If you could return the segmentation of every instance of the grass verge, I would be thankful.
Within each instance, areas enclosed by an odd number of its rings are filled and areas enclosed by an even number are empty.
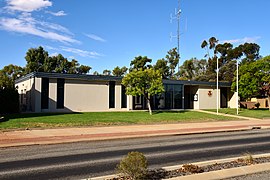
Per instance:
[[[240,108],[239,111],[239,115],[242,116],[255,118],[262,119],[269,119],[270,117],[270,113],[269,109],[246,109]],[[219,111],[220,113],[236,115],[236,109],[230,108],[221,108],[223,109],[219,109]],[[213,109],[209,110],[205,110],[208,111],[216,112],[216,109]]]
[[[136,111],[138,112],[90,112],[80,113],[58,114],[54,113],[28,114],[21,114],[11,115],[5,116],[5,121],[0,123],[0,130],[7,129],[37,128],[45,128],[68,127],[93,126],[125,125],[134,124],[146,124],[169,123],[175,123],[198,122],[218,121],[231,120],[238,120],[235,118],[215,115],[193,111],[169,111],[171,112],[160,111],[154,112],[151,117],[148,112]]]

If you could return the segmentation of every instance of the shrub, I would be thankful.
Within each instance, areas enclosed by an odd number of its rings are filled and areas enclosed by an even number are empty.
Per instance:
[[[14,88],[0,88],[0,114],[4,114],[17,113],[19,112],[19,95],[16,89]]]
[[[254,159],[252,155],[253,154],[247,153],[244,154],[245,158],[244,156],[244,161],[248,164],[253,164],[254,163]]]
[[[129,176],[132,180],[136,180],[141,179],[146,175],[147,171],[147,167],[148,165],[146,157],[142,154],[144,153],[136,152],[129,152],[127,156],[126,156],[121,160],[119,165],[117,165],[117,169],[120,174],[125,176],[125,177]]]
[[[192,174],[197,173],[201,173],[205,171],[200,167],[196,165],[188,164],[184,164],[182,167],[182,171],[192,173]]]
[[[254,164],[255,162],[254,163],[254,159],[252,155],[253,154],[251,154],[247,152],[248,153],[243,154],[243,158],[239,158],[237,161],[241,163],[243,163],[247,165]]]

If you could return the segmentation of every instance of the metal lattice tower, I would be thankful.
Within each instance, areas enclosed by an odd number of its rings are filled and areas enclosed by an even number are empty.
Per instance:
[[[174,36],[172,34],[171,32],[170,38],[172,41],[172,38],[177,38],[177,51],[179,59],[178,66],[178,70],[179,72],[180,56],[180,19],[181,11],[180,4],[180,0],[178,0],[178,6],[176,10],[175,8],[175,13],[174,17],[171,13],[171,18],[170,20],[172,24],[172,20],[175,19],[177,20],[177,34],[178,35]]]

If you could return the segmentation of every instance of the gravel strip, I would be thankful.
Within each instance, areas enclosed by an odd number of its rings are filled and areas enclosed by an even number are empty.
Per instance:
[[[254,158],[254,160],[251,156],[249,159],[248,155],[245,159],[238,159],[234,161],[222,163],[217,163],[205,166],[200,167],[192,164],[184,165],[180,168],[175,170],[169,171],[167,171],[163,169],[159,169],[149,170],[145,178],[145,180],[155,180],[168,179],[170,178],[183,176],[200,173],[214,171],[225,169],[233,168],[251,165],[254,164],[258,164],[270,162],[270,157],[266,157]],[[129,178],[122,177],[118,177],[120,178],[107,179],[110,180],[126,180]],[[268,172],[268,178],[267,180],[269,179],[270,172]],[[235,179],[229,179],[232,180],[237,180]],[[256,176],[258,174],[255,174],[255,178]]]

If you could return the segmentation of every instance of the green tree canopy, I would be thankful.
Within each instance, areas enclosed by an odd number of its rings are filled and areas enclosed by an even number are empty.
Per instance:
[[[163,58],[164,59],[159,59],[153,67],[155,70],[159,70],[162,76],[162,78],[167,79],[170,77],[170,72],[169,72],[170,70],[167,64],[169,63]]]
[[[139,57],[135,57],[135,59],[131,61],[130,66],[130,71],[137,70],[144,70],[152,67],[152,65],[148,63],[151,63],[152,61],[152,59],[150,59],[146,56],[137,56]]]
[[[94,70],[93,75],[101,75],[97,72],[99,71],[95,71]]]
[[[118,66],[114,68],[112,72],[113,75],[116,76],[122,76],[126,74],[128,69],[128,68],[124,66],[121,68]]]
[[[169,73],[170,77],[174,79],[175,77],[175,69],[177,66],[179,62],[179,55],[177,51],[177,48],[174,48],[168,51],[166,56],[165,57],[166,61],[167,60],[169,67],[170,71],[169,69]]]
[[[203,80],[203,78],[205,74],[207,65],[207,61],[204,59],[199,60],[195,58],[192,58],[192,59],[184,61],[183,65],[181,67],[180,65],[179,78],[181,80]]]
[[[41,46],[37,48],[30,48],[26,54],[25,58],[27,62],[26,67],[26,71],[27,73],[34,72],[55,72],[60,73],[81,74],[87,74],[91,69],[91,67],[89,66],[84,65],[80,65],[77,60],[73,59],[70,61],[61,54],[59,54],[55,56],[48,56],[48,52],[43,49]]]
[[[103,71],[103,75],[110,76],[111,74],[111,70],[106,69],[104,70]]]
[[[242,65],[246,62],[252,62],[258,59],[259,57],[259,48],[260,48],[257,44],[253,43],[248,43],[242,44],[234,48],[232,44],[226,42],[222,44],[219,44],[217,39],[215,37],[211,37],[208,41],[204,40],[201,45],[201,47],[206,49],[207,53],[206,53],[205,57],[208,57],[207,68],[203,79],[207,78],[206,80],[210,81],[214,81],[216,80],[217,68],[217,62],[218,60],[219,80],[222,81],[227,81],[232,82],[235,76],[236,66],[236,61],[241,60],[242,57]]]
[[[49,56],[48,57],[48,52],[43,49],[44,48],[40,46],[37,48],[30,48],[26,54],[25,58],[27,62],[26,67],[26,71],[27,73],[34,72],[44,72],[44,64],[47,60]]]
[[[24,75],[24,70],[22,67],[11,64],[7,66],[0,70],[0,114],[15,113],[19,112],[19,96],[17,90],[14,85],[16,83],[13,81],[19,77],[23,75]]]
[[[155,70],[152,68],[148,68],[150,69],[144,69],[134,70],[130,72],[123,78],[122,83],[126,88],[126,93],[127,95],[138,96],[144,96],[147,101],[147,103],[150,115],[152,115],[152,111],[150,101],[151,96],[164,92],[164,87],[163,85],[161,73],[160,74],[159,70]]]
[[[23,76],[25,73],[25,69],[19,66],[18,66],[11,64],[7,66],[0,70],[0,88],[6,87],[10,87],[10,88],[14,87],[15,81],[18,77]]]
[[[239,96],[243,99],[247,100],[253,97],[264,96],[270,96],[270,90],[269,92],[270,82],[270,56],[267,56],[263,58],[256,61],[251,62],[243,64],[239,67]],[[235,90],[236,88],[236,82],[235,79],[232,85],[232,89]]]

